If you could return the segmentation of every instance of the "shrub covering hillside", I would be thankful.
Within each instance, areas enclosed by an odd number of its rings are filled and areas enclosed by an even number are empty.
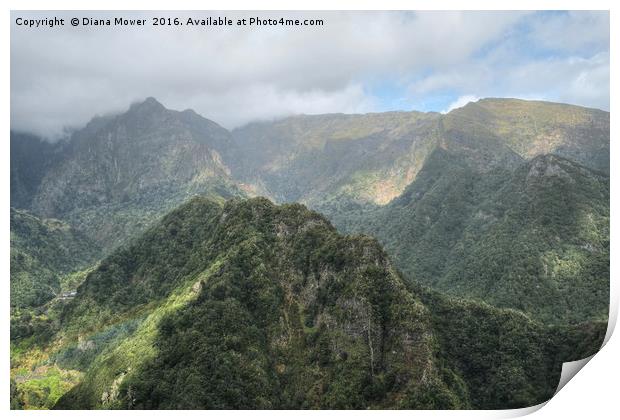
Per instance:
[[[407,286],[376,241],[366,236],[342,236],[321,216],[298,204],[277,206],[264,199],[230,201],[223,206],[198,197],[173,212],[134,243],[106,258],[79,289],[77,298],[65,309],[61,334],[66,342],[89,341],[90,363],[80,366],[76,359],[84,353],[66,348],[56,362],[67,368],[84,368],[84,379],[58,401],[57,408],[469,408],[520,407],[540,403],[551,396],[558,382],[562,360],[581,358],[596,351],[606,330],[603,323],[564,332],[582,347],[567,347],[565,340],[556,341],[557,332],[515,311],[497,309],[481,304],[442,297],[424,289]]]

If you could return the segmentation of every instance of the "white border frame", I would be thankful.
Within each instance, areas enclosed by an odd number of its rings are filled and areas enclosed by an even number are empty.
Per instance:
[[[599,0],[581,1],[538,0],[504,1],[475,0],[466,2],[453,0],[419,1],[393,0],[371,1],[300,0],[293,2],[278,0],[264,0],[259,3],[248,0],[212,1],[186,0],[182,3],[162,0],[94,0],[87,3],[74,0],[58,0],[53,2],[40,0],[23,1],[7,0],[5,4],[0,43],[5,64],[0,69],[4,95],[0,104],[3,135],[0,150],[4,162],[0,185],[2,191],[0,208],[4,215],[1,230],[2,238],[0,259],[4,278],[5,296],[2,301],[3,313],[9,314],[9,209],[10,179],[9,174],[10,86],[10,10],[259,10],[610,10],[610,39],[611,75],[617,74],[617,35],[619,2]],[[537,418],[582,418],[586,416],[597,418],[610,418],[618,412],[616,387],[618,383],[620,345],[617,338],[610,339],[617,317],[619,296],[613,263],[611,269],[611,301],[609,326],[604,349],[596,355],[576,380],[572,380],[548,403],[526,409],[489,411],[297,411],[254,411],[250,413],[239,411],[187,411],[182,413],[161,411],[123,412],[91,411],[85,414],[96,419],[114,416],[137,418],[167,418],[176,414],[200,419],[205,416],[235,418],[248,415],[262,419],[317,416],[331,418],[364,418],[378,416],[406,418],[462,418],[473,419],[514,417],[536,412],[533,416]],[[0,374],[2,409],[9,411],[9,316],[2,323],[3,338],[0,343],[4,360]],[[617,174],[613,164],[618,161],[615,141],[618,130],[613,111],[611,117],[611,214],[618,208],[616,189]],[[10,411],[9,416],[21,417],[78,418],[85,416],[84,412],[76,411],[62,412]],[[610,95],[610,111],[616,108],[617,97]],[[611,218],[611,237],[617,231],[615,218]],[[617,256],[616,247],[611,245],[611,261]],[[610,81],[611,92],[615,90],[614,77]]]

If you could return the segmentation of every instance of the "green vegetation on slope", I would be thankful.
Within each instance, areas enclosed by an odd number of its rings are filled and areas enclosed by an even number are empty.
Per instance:
[[[225,156],[236,178],[253,186],[258,193],[269,196],[280,202],[291,202],[316,203],[342,195],[364,201],[383,204],[399,194],[411,182],[438,138],[438,124],[439,114],[412,112],[392,112],[387,113],[356,115],[332,114],[325,115],[292,117],[269,123],[253,123],[233,131],[233,146]]]
[[[41,219],[27,212],[11,208],[11,274],[10,278],[11,292],[11,390],[12,408],[36,409],[53,407],[60,396],[66,392],[78,382],[81,373],[75,370],[63,369],[47,362],[49,355],[46,350],[59,328],[59,316],[67,298],[62,295],[74,290],[83,279],[90,266],[99,255],[99,249],[82,234],[61,221],[53,219]]]
[[[415,285],[414,289],[431,312],[432,323],[439,345],[438,358],[443,361],[445,367],[457,373],[466,385],[471,406],[488,409],[501,409],[525,407],[551,398],[559,382],[562,364],[567,361],[578,360],[596,353],[601,347],[607,328],[607,322],[600,321],[583,323],[573,326],[546,327],[517,311],[501,309],[476,302],[453,298]]]
[[[80,375],[79,371],[69,371],[60,369],[55,366],[48,367],[44,366],[31,373],[29,372],[22,376],[19,371],[15,376],[18,379],[11,379],[11,409],[52,409],[60,397],[69,390],[79,381]]]
[[[551,155],[537,157],[512,172],[500,169],[482,175],[458,155],[439,149],[431,156],[413,184],[402,195],[387,206],[341,213],[341,209],[325,209],[326,214],[334,214],[335,223],[344,231],[369,233],[378,237],[407,277],[454,295],[485,300],[494,305],[522,310],[545,322],[559,323],[606,319],[609,299],[609,178],[564,159]]]
[[[11,132],[11,203],[67,221],[109,251],[123,244],[97,267],[88,267],[96,255],[89,240],[63,223],[11,210],[11,395],[13,408],[126,408],[411,408],[505,408],[537,404],[553,395],[562,362],[594,354],[604,336],[609,290],[609,177],[609,113],[559,104],[514,100],[485,99],[445,115],[409,112],[359,115],[300,116],[269,123],[251,124],[231,133],[190,111],[171,112],[151,98],[118,116],[97,118],[67,141],[54,146]],[[223,202],[244,190],[269,195],[279,201],[302,201],[327,214],[340,230],[375,234],[410,281],[403,281],[375,241],[365,237],[341,237],[322,217],[298,205],[276,207],[265,200]],[[130,242],[167,212],[194,195],[206,195],[171,213],[139,239]],[[51,298],[80,286],[75,300]],[[417,286],[418,282],[451,294],[450,298]],[[506,309],[499,309],[453,296],[477,299]]]
[[[170,214],[137,241],[107,258],[88,278],[65,313],[64,337],[109,336],[110,340],[92,339],[95,353],[81,382],[58,401],[57,408],[474,408],[517,407],[540,403],[552,395],[559,377],[561,357],[580,358],[595,352],[605,324],[590,326],[597,339],[571,352],[558,353],[553,331],[515,311],[498,310],[477,303],[454,301],[421,290],[409,289],[375,240],[363,236],[341,237],[323,217],[296,204],[277,207],[264,199],[227,202],[223,207],[206,199],[195,199]],[[105,334],[111,328],[117,329],[133,321],[132,329],[122,328],[123,334]],[[63,352],[64,367],[77,367],[70,364],[72,352]],[[581,344],[582,337],[570,335]]]
[[[53,219],[41,219],[25,211],[11,208],[11,218],[10,222],[11,240],[11,307],[18,309],[40,306],[61,293],[63,277],[74,271],[81,269],[94,262],[98,254],[98,248],[82,234],[61,221]]]
[[[609,158],[610,114],[604,111],[571,105],[538,101],[530,101],[514,99],[498,99],[491,98],[480,100],[453,111],[446,115],[443,121],[445,127],[451,127],[458,131],[466,127],[476,127],[477,131],[488,136],[496,136],[523,158],[530,159],[540,155],[553,154],[569,159],[593,169],[609,173]]]
[[[402,284],[390,271],[385,255],[374,241],[365,238],[351,239],[341,238],[323,218],[298,205],[277,207],[263,199],[229,203],[222,208],[207,200],[196,199],[166,217],[161,224],[128,248],[103,261],[99,269],[88,277],[66,315],[78,329],[88,324],[100,328],[110,322],[117,322],[137,305],[161,298],[183,288],[200,291],[196,301],[178,312],[166,316],[158,326],[157,357],[152,360],[119,356],[115,350],[98,358],[82,383],[61,400],[61,406],[114,406],[125,402],[124,392],[129,392],[136,406],[163,407],[282,407],[299,405],[344,407],[371,404],[364,397],[388,375],[403,375],[398,385],[404,392],[409,384],[407,378],[422,374],[406,360],[385,361],[397,354],[410,354],[413,359],[430,357],[427,340],[419,329],[424,327],[424,309],[411,297],[406,295]],[[165,331],[178,331],[183,344],[175,346],[177,352],[184,352],[187,356],[171,358],[179,363],[188,358],[189,366],[178,365],[171,369],[149,365],[161,359],[160,341]],[[157,375],[153,380],[160,387],[168,386],[172,394],[138,388],[149,384],[151,373]],[[173,326],[179,319],[199,329],[192,333]],[[196,377],[180,386],[166,385],[164,377],[177,381],[188,376]],[[420,337],[407,349],[403,348],[404,335]],[[130,348],[135,345],[148,346],[155,338],[135,341],[132,336]],[[208,361],[193,355],[215,359],[204,365],[202,373],[189,373]],[[317,401],[307,401],[307,392],[316,387]],[[153,353],[142,349],[131,354],[146,356]],[[153,308],[152,314],[162,311],[169,303]],[[83,316],[86,307],[93,308],[93,316]],[[379,405],[386,391],[373,398]],[[282,401],[276,399],[276,389],[282,389]],[[147,400],[138,402],[140,392],[146,393]],[[305,343],[307,330],[314,345]],[[164,279],[176,279],[175,283],[160,283]],[[149,336],[139,328],[137,336]],[[209,382],[209,388],[198,393]],[[330,349],[330,341],[338,350]],[[101,287],[109,291],[104,296]]]
[[[485,172],[498,167],[513,169],[524,161],[542,154],[553,154],[570,159],[593,169],[609,172],[609,112],[556,103],[507,99],[484,99],[445,114],[412,112],[394,112],[358,115],[333,114],[291,117],[276,121],[252,123],[232,131],[232,144],[223,155],[235,177],[248,184],[249,189],[283,202],[298,201],[317,208],[335,201],[352,201],[358,204],[385,204],[402,193],[415,178],[434,148],[440,147],[467,158],[478,171]]]

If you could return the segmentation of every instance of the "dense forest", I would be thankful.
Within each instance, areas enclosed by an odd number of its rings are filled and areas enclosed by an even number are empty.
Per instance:
[[[368,236],[340,236],[325,218],[298,205],[275,206],[265,199],[232,201],[223,206],[198,197],[170,214],[142,237],[103,260],[79,288],[77,296],[62,311],[61,345],[51,357],[61,369],[86,369],[83,379],[56,404],[60,408],[388,408],[503,408],[537,404],[551,396],[558,381],[562,357],[579,358],[595,351],[605,333],[605,324],[594,324],[566,333],[576,341],[589,340],[584,349],[554,342],[555,331],[516,312],[497,309],[481,304],[447,299],[432,292],[408,287],[378,243]]]
[[[431,155],[413,183],[396,199],[385,206],[368,206],[364,208],[341,202],[325,204],[321,209],[344,232],[364,232],[378,237],[407,277],[453,295],[483,300],[496,306],[518,309],[548,323],[570,323],[607,318],[609,299],[609,177],[554,155],[539,156],[511,171],[499,169],[487,174],[477,173],[465,160],[439,148]]]

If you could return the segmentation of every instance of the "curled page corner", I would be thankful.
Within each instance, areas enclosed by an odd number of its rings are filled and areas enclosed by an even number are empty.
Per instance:
[[[583,359],[563,363],[560,380],[553,396],[548,400],[533,406],[516,409],[502,411],[502,413],[498,418],[513,418],[522,417],[534,413],[542,408],[574,377],[597,353]]]
[[[552,398],[537,405],[516,409],[502,411],[502,415],[498,418],[513,418],[525,416],[533,413],[544,407],[583,367],[605,347],[613,333],[615,329],[617,318],[618,307],[612,303],[610,306],[610,311],[608,325],[606,334],[600,349],[595,353],[588,357],[578,360],[566,362],[562,363],[562,369],[560,379],[557,387]]]
[[[602,344],[601,349],[605,346],[611,337],[615,329],[617,321],[618,313],[618,308],[620,301],[620,297],[617,293],[613,293],[613,282],[610,285],[612,291],[610,301],[610,308],[609,312],[607,329],[605,337]]]
[[[506,410],[502,410],[497,418],[512,418],[523,417],[531,414],[539,410],[547,404],[549,400],[533,406],[515,409]]]
[[[583,359],[563,363],[562,368],[560,380],[556,389],[554,396],[582,369],[597,353]]]
[[[605,347],[612,335],[616,325],[617,317],[617,306],[612,303],[610,306],[610,310],[606,334],[600,349],[595,353],[590,356],[583,359],[563,363],[560,380],[556,389],[554,396],[591,360],[595,355]]]

